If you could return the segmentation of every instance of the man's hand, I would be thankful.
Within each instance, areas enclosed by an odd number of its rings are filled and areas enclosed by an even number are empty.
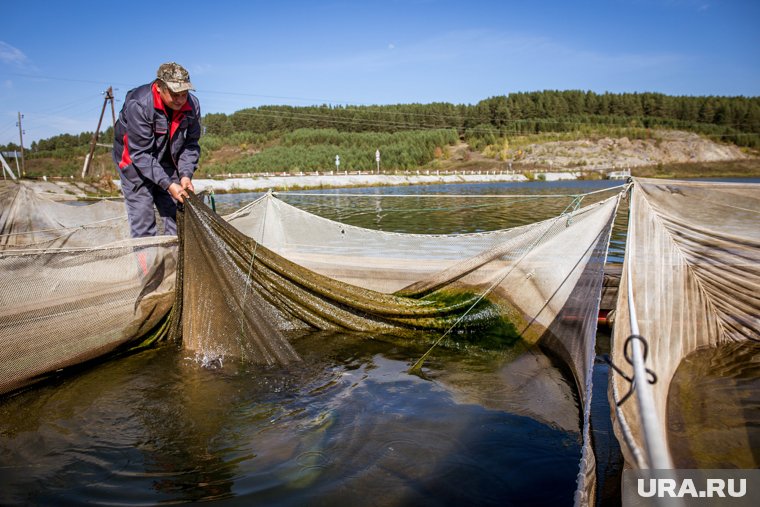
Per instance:
[[[171,183],[167,190],[174,199],[180,203],[184,203],[184,198],[188,197],[187,190],[177,183]],[[183,180],[188,179],[190,178],[183,178]],[[190,184],[191,189],[192,191],[192,184]]]
[[[185,176],[181,178],[180,183],[182,189],[187,190],[194,192],[194,187],[190,178]]]

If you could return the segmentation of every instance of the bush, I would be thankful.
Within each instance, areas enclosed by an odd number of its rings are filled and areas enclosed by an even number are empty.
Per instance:
[[[314,171],[327,171],[335,169],[335,156],[340,155],[340,171],[372,171],[376,169],[375,152],[378,148],[381,153],[381,167],[404,170],[411,169],[424,165],[435,159],[436,149],[441,151],[443,146],[456,143],[458,138],[454,130],[436,130],[410,131],[391,133],[362,133],[340,132],[334,129],[300,129],[283,136],[279,145],[266,148],[261,152],[229,163],[212,166],[204,166],[204,172],[211,174],[226,173]]]

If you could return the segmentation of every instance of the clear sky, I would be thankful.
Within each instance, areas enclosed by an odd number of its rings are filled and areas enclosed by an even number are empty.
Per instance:
[[[174,60],[188,68],[204,113],[231,113],[243,108],[271,104],[309,105],[330,103],[357,105],[444,102],[473,104],[485,98],[522,91],[579,89],[600,92],[658,92],[673,95],[760,96],[760,0],[524,0],[512,1],[386,0],[264,1],[186,0],[177,2],[0,0],[0,144],[18,141],[17,112],[24,114],[25,143],[55,135],[95,130],[103,101],[102,92],[110,85],[115,88],[117,114],[127,90],[152,80],[160,63]]]

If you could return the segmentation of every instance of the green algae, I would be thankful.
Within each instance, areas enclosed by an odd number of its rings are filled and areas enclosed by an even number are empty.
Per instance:
[[[441,318],[451,322],[449,326],[453,326],[449,334],[452,339],[464,341],[488,349],[495,349],[514,346],[521,339],[521,335],[515,325],[507,318],[507,314],[501,306],[487,298],[468,290],[462,289],[441,289],[427,295],[423,300],[432,301],[445,307],[472,308],[465,313],[450,315]]]

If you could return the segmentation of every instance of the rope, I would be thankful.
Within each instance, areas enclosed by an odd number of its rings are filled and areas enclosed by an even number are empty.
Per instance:
[[[270,193],[265,193],[265,194],[256,199],[247,205],[241,208],[229,215],[224,218],[228,221],[241,215],[248,212],[251,208],[258,204],[261,200],[267,197]]]
[[[463,210],[484,209],[502,206],[502,203],[487,203],[483,204],[477,204],[464,206],[460,205],[453,207],[447,207],[417,208],[388,208],[384,207],[380,210],[385,213],[394,212],[406,213],[419,212],[433,212],[440,211]],[[377,213],[377,210],[367,210],[369,211],[353,212],[352,211],[351,216],[373,215]],[[328,209],[341,210],[345,207],[341,205],[328,205],[320,204],[319,209]]]
[[[17,256],[47,254],[99,252],[104,252],[128,248],[134,249],[136,247],[160,245],[158,246],[177,244],[177,236],[151,236],[140,238],[130,238],[117,241],[106,245],[70,247],[68,246],[57,248],[27,248],[23,247],[18,249],[10,248],[0,250],[0,256],[10,255]]]
[[[106,222],[117,220],[123,220],[126,216],[118,216],[89,223],[75,226],[51,228],[45,229],[40,229],[22,232],[16,232],[12,233],[0,234],[0,237],[7,237],[19,235],[26,235],[39,233],[46,232],[54,232],[68,230],[84,229],[90,227],[96,226],[96,224],[100,224]]]
[[[654,402],[654,396],[650,383],[642,382],[636,392],[644,439],[649,459],[648,466],[654,469],[672,469],[673,465],[667,450],[666,441],[663,429],[659,423]],[[631,356],[626,355],[626,360],[633,365],[633,379],[635,388],[635,379],[643,379],[647,378],[648,371],[645,365],[646,351],[642,349],[642,343],[646,344],[646,340],[629,337],[631,345]],[[640,337],[638,322],[634,299],[632,266],[631,257],[627,255],[626,264],[626,280],[631,336]],[[629,230],[628,244],[631,250],[634,243],[631,232]]]
[[[241,336],[244,332],[244,313],[242,310],[244,309],[251,278],[256,252],[259,242],[259,241],[254,240],[254,247],[246,278],[246,283],[243,296],[240,305],[241,309],[240,328]],[[262,219],[260,238],[263,241],[268,206],[266,205]],[[269,196],[272,192],[267,192],[262,198]]]
[[[621,184],[621,185],[579,194],[377,194],[331,193],[275,192],[272,194],[278,197],[283,196],[289,196],[352,197],[375,198],[379,197],[386,198],[406,198],[411,197],[418,198],[422,197],[439,198],[523,198],[572,198],[583,197],[595,194],[623,188],[628,184]]]
[[[69,196],[76,198],[74,199],[64,199],[71,201],[89,201],[112,200],[121,200],[124,198],[121,196],[71,196],[71,194],[62,194],[57,192],[41,191],[35,191],[36,194],[46,196],[56,196],[54,197]],[[61,200],[47,199],[56,202]]]

